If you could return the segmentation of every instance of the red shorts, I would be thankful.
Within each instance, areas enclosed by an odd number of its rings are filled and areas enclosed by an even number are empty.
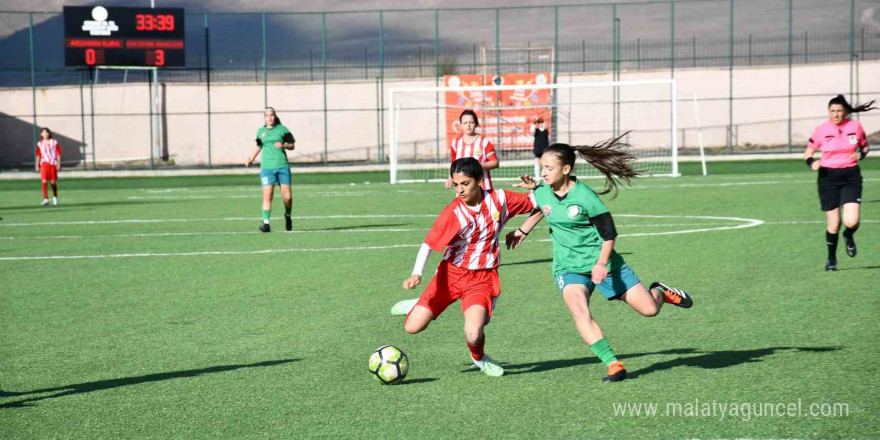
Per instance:
[[[41,180],[53,181],[57,181],[57,170],[56,166],[45,163],[40,163],[40,172]]]
[[[443,260],[439,265],[436,273],[422,294],[416,305],[420,305],[430,309],[435,320],[446,308],[460,298],[462,313],[473,305],[483,306],[491,317],[496,299],[500,294],[500,281],[496,269],[471,270],[458,267],[448,262],[448,260]]]

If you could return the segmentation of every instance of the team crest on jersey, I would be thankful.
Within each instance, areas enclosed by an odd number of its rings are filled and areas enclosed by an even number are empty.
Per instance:
[[[265,138],[267,134],[268,133],[265,132],[261,133],[261,138]]]
[[[569,205],[567,208],[567,213],[568,217],[573,219],[578,217],[579,216],[581,211],[579,206],[577,205]]]
[[[542,208],[543,214],[544,212],[545,217],[549,217],[551,215],[552,209],[550,205],[544,205]]]
[[[499,211],[495,211],[492,216],[495,222],[501,221],[500,220],[501,213]]]
[[[858,139],[856,135],[852,134],[851,133],[848,137],[849,139],[849,143],[852,145],[857,145],[858,143]]]

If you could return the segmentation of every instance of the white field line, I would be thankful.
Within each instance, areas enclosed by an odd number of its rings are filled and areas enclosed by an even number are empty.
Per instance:
[[[106,238],[134,238],[157,237],[196,236],[221,236],[252,235],[263,234],[259,231],[225,231],[221,232],[175,232],[153,233],[114,234],[104,235],[44,235],[22,236],[10,236],[0,237],[0,240],[59,239],[83,239]],[[373,233],[422,232],[427,233],[428,227],[421,228],[362,228],[340,229],[324,229],[285,231],[281,234],[307,234],[330,233]],[[617,225],[621,228],[663,227],[700,226],[728,226],[730,223],[669,223],[665,224],[631,224]],[[505,227],[504,230],[513,230],[515,227]]]
[[[422,246],[411,244],[400,244],[398,245],[374,246],[348,247],[324,248],[301,248],[279,249],[271,249],[248,251],[209,251],[177,253],[140,253],[118,254],[90,255],[73,255],[39,256],[5,257],[0,257],[0,261],[41,260],[89,259],[124,258],[163,257],[194,256],[223,256],[246,255],[254,255],[280,253],[305,252],[323,252],[344,251],[377,250],[399,248],[416,248]]]
[[[0,227],[54,226],[69,225],[95,225],[118,224],[139,224],[162,223],[191,222],[232,221],[260,221],[260,217],[230,217],[232,218],[170,219],[142,219],[108,220],[66,221],[48,222],[6,223],[0,223]],[[379,218],[435,218],[437,214],[403,214],[399,215],[389,214],[384,215],[380,214],[374,215],[331,215],[309,216],[292,216],[294,220],[354,219]]]
[[[163,257],[186,256],[215,256],[248,255],[297,252],[322,252],[368,250],[377,250],[399,248],[413,248],[418,247],[422,244],[395,244],[382,246],[340,247],[324,248],[272,249],[249,251],[213,251],[174,253],[137,253],[115,254],[80,255],[30,256],[0,257],[0,261],[45,260],[123,258]],[[739,229],[758,226],[764,223],[762,220],[731,217],[700,216],[619,214],[619,217],[654,218],[684,218],[741,222],[739,225],[727,226],[712,228],[703,228],[679,231],[673,231],[650,233],[624,234],[619,237],[629,237],[678,234],[724,230]],[[550,241],[550,239],[537,241]]]

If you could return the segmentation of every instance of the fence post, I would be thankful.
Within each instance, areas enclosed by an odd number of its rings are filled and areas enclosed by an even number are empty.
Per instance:
[[[368,50],[367,46],[364,46],[364,69],[365,79],[368,79]]]
[[[586,64],[586,55],[585,40],[582,40],[582,53],[583,67],[582,65],[583,70],[581,71],[585,72],[587,71]],[[558,54],[554,53],[554,57],[558,57]]]
[[[379,163],[385,163],[384,138],[384,72],[385,64],[384,41],[384,16],[383,11],[379,10],[379,28],[380,33],[379,38],[380,64],[380,121],[382,122],[381,141],[379,148]],[[391,127],[392,131],[395,127]]]
[[[693,61],[692,67],[696,67],[696,40],[695,36],[692,36],[692,63]]]
[[[86,143],[85,120],[84,104],[83,81],[83,70],[79,68],[79,86],[81,106],[81,118],[82,138],[81,153],[82,167],[84,171],[86,168]]]
[[[793,51],[793,25],[792,8],[793,10],[792,0],[788,0],[788,116],[787,120],[788,126],[788,152],[792,153],[792,73]]]
[[[29,65],[30,81],[32,92],[32,145],[36,145],[38,140],[37,129],[36,106],[36,95],[35,72],[34,38],[33,29],[33,14],[32,12],[28,14],[29,18],[28,38],[29,52]]]
[[[675,78],[675,60],[676,56],[675,45],[675,3],[674,1],[670,3],[670,56],[671,70],[670,74],[671,78]]]
[[[435,87],[439,86],[440,71],[439,70],[439,12],[436,8],[434,11],[434,53],[435,75]],[[436,158],[439,163],[440,157],[440,107],[439,105],[440,95],[439,91],[435,93],[435,113],[436,143],[435,147],[436,151]]]
[[[322,43],[322,73],[323,95],[323,112],[324,134],[324,150],[323,159],[324,165],[328,165],[328,127],[327,90],[327,70],[326,29],[326,11],[322,15],[322,26],[321,31]]]
[[[854,67],[855,50],[854,43],[855,35],[854,31],[855,25],[855,9],[854,0],[850,0],[850,101],[851,103],[854,99],[853,85]]]
[[[732,132],[728,139],[729,152],[733,152],[735,140],[733,138],[733,121],[734,117],[733,108],[733,79],[734,57],[734,0],[729,0],[729,9],[730,13],[729,18],[729,100],[729,130]]]
[[[267,39],[266,18],[266,14],[262,12],[261,16],[262,22],[262,63],[263,71],[264,93],[264,108],[268,107],[268,97],[267,82],[268,78],[267,69]]]
[[[205,39],[206,74],[207,100],[207,124],[208,130],[207,134],[208,152],[208,168],[212,168],[212,155],[211,124],[211,69],[210,56],[209,33],[209,15],[206,13],[204,17]]]
[[[748,66],[752,66],[752,35],[751,32],[748,36]]]

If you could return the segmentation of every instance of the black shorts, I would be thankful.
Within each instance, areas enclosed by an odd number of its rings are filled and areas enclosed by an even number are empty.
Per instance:
[[[818,188],[821,210],[824,211],[831,211],[846,203],[860,203],[862,192],[862,177],[859,166],[857,165],[853,167],[840,169],[820,167],[818,173]]]

